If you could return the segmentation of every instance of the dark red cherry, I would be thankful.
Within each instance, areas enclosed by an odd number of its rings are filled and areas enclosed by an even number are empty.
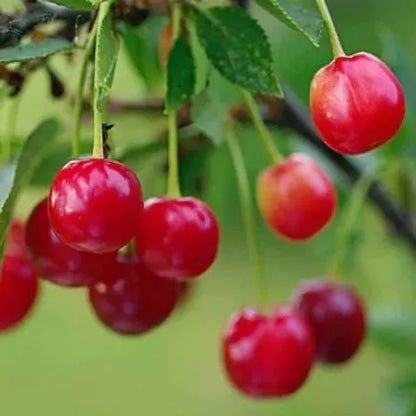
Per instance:
[[[210,267],[216,258],[219,240],[219,233],[218,224],[214,213],[205,203],[195,198],[189,197],[171,199],[167,198],[153,198],[146,201],[142,216],[142,221],[139,227],[136,238],[136,245],[137,253],[146,268],[153,273],[160,276],[177,279],[188,279],[201,275]]]
[[[29,258],[27,250],[24,244],[24,228],[19,222],[13,221],[10,227],[1,267],[0,288],[0,331],[4,331],[12,328],[19,324],[27,317],[35,302],[38,292],[38,279]]]
[[[127,244],[132,238],[138,227],[143,204],[140,184],[134,172],[124,165],[109,159],[90,158],[81,160],[74,160],[65,165],[58,173],[51,187],[48,200],[49,204],[49,216],[52,228],[63,242],[77,250],[99,253],[113,252]]]
[[[72,248],[61,241],[51,228],[48,216],[47,200],[43,199],[34,209],[26,225],[26,241],[34,262],[39,274],[48,280],[59,285],[76,287],[85,285],[101,277],[106,270],[111,267],[117,256],[117,252],[98,254],[79,251]]]
[[[366,332],[366,315],[363,303],[356,292],[348,286],[336,282],[325,280],[311,280],[302,284],[294,296],[294,305],[297,310],[310,325],[314,332],[317,343],[317,356],[320,361],[328,363],[342,363],[348,361],[357,351],[361,345]]]
[[[284,237],[293,240],[304,240],[312,237],[320,231],[330,220],[335,212],[337,199],[334,187],[330,179],[318,164],[311,158],[304,154],[293,154],[281,163],[269,167],[263,171],[259,177],[257,185],[257,200],[260,211],[268,224],[275,232]]]
[[[360,154],[376,148],[391,139],[399,129],[403,121],[405,113],[405,100],[403,91],[399,81],[386,64],[376,57],[368,53],[361,52],[350,56],[341,56],[317,72],[312,81],[310,95],[310,104],[313,121],[323,140],[328,146],[337,152],[345,154]]]
[[[101,280],[96,282],[90,286],[89,293],[90,302],[99,319],[108,327],[121,334],[141,334],[159,325],[170,315],[176,304],[178,293],[178,282],[159,277],[146,270],[136,258],[119,256],[112,270],[108,270]]]
[[[223,342],[223,356],[227,374],[234,385],[245,394],[254,397],[279,397],[288,395],[299,389],[306,380],[315,358],[315,341],[311,329],[300,316],[290,309],[286,308],[278,308],[269,316],[262,315],[256,308],[248,308],[234,315],[230,321],[226,329]]]

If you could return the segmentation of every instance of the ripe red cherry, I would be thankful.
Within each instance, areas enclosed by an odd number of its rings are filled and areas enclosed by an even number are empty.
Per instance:
[[[145,269],[136,258],[119,256],[112,270],[108,270],[101,280],[96,282],[90,286],[89,293],[90,302],[99,319],[108,327],[121,334],[141,334],[153,328],[163,322],[174,309],[178,294],[178,282],[156,276]]]
[[[302,240],[312,237],[328,223],[333,215],[336,207],[336,192],[332,183],[326,174],[316,162],[305,154],[293,154],[282,163],[271,166],[264,170],[259,177],[257,187],[257,199],[259,208],[268,225],[276,232],[282,236],[292,240]]]
[[[113,252],[127,244],[133,236],[139,224],[143,203],[140,183],[133,171],[124,165],[112,160],[91,158],[82,160],[74,160],[65,165],[56,176],[49,193],[49,216],[52,228],[63,242],[77,250],[99,253]]]
[[[244,310],[233,316],[226,329],[223,344],[223,356],[227,373],[230,379],[237,388],[247,395],[254,397],[277,397],[289,395],[299,389],[307,378],[315,357],[315,341],[311,330],[301,317],[288,308],[277,308],[271,316],[263,316],[255,307]]]
[[[18,221],[13,221],[10,227],[1,268],[0,287],[0,331],[4,331],[14,327],[23,321],[27,316],[32,308],[37,296],[38,290],[38,279],[29,258],[27,250],[24,244],[24,230],[22,225]]]
[[[399,81],[390,69],[383,62],[373,55],[361,52],[350,56],[340,56],[316,73],[311,84],[310,103],[313,121],[323,140],[334,151],[345,154],[360,154],[376,148],[391,139],[401,126],[405,113],[405,100],[403,91]]]
[[[325,280],[312,280],[304,283],[295,294],[294,303],[296,309],[310,325],[314,332],[317,343],[317,356],[320,361],[328,363],[342,363],[347,361],[356,353],[362,342],[366,332],[366,322],[364,306],[357,293],[347,286],[338,283]]]
[[[43,199],[34,209],[26,225],[26,239],[27,245],[32,255],[33,261],[40,275],[50,281],[59,285],[76,287],[85,285],[101,277],[104,272],[112,265],[116,258],[117,252],[98,254],[78,251],[63,243],[57,236],[51,228],[48,216],[47,200]]]
[[[145,202],[141,223],[136,238],[136,247],[138,256],[148,270],[157,275],[169,278],[180,279],[189,279],[200,275],[208,269],[214,261],[218,250],[219,234],[218,224],[214,213],[205,203],[195,198],[189,197],[175,199],[163,198],[152,198]]]

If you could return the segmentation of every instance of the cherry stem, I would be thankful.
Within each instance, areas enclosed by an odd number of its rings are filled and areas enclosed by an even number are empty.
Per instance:
[[[349,237],[356,221],[361,208],[364,202],[369,189],[375,179],[379,169],[375,169],[370,172],[361,176],[354,186],[339,227],[335,244],[335,249],[330,268],[329,276],[336,278],[340,275]]]
[[[263,141],[264,144],[272,162],[273,163],[281,163],[284,159],[274,144],[273,139],[267,127],[266,126],[258,109],[258,107],[251,93],[244,89],[241,89],[241,92],[247,107],[250,113],[251,118],[255,127]]]
[[[231,125],[230,125],[227,132],[226,140],[233,163],[239,190],[242,214],[245,227],[247,242],[253,268],[255,279],[259,294],[260,305],[265,307],[268,301],[265,277],[265,271],[263,259],[261,254],[256,224],[255,214],[253,209],[252,198],[249,181],[243,155],[239,144]]]
[[[74,129],[72,143],[72,155],[73,159],[79,158],[79,148],[81,132],[81,123],[83,111],[83,104],[85,84],[86,80],[88,67],[94,50],[96,38],[97,30],[97,20],[93,26],[92,30],[90,34],[85,48],[85,52],[80,71],[79,76],[77,89],[75,99],[74,124]]]
[[[4,129],[4,135],[2,143],[2,153],[1,151],[2,160],[9,161],[11,157],[11,152],[12,142],[15,136],[16,132],[16,124],[17,118],[20,102],[21,90],[20,94],[10,99],[6,108],[5,116]]]
[[[342,46],[332,18],[325,0],[316,0],[317,5],[327,30],[333,52],[334,57],[336,58],[340,56],[346,56]]]
[[[169,133],[168,142],[168,158],[169,162],[168,185],[168,196],[172,198],[180,197],[179,173],[178,160],[178,143],[177,120],[177,112],[174,110],[168,110],[168,129]],[[180,27],[182,15],[182,11],[179,3],[173,0],[172,7],[173,35],[173,45],[180,35]]]
[[[97,34],[95,37],[95,57],[93,105],[94,127],[93,157],[98,158],[104,158],[103,133],[103,128],[104,124],[107,120],[106,115],[108,115],[107,107],[108,105],[108,98],[104,99],[100,96],[102,88],[99,84],[97,73],[99,74],[100,53],[103,53],[99,49],[100,36],[99,27],[102,23],[103,19],[110,10],[115,0],[100,0],[97,18]]]

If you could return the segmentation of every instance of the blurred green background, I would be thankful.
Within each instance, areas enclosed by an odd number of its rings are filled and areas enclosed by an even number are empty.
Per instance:
[[[389,380],[395,377],[400,361],[393,355],[386,354],[368,339],[358,356],[348,365],[337,367],[316,366],[304,388],[292,397],[282,400],[254,401],[243,397],[228,384],[220,363],[220,345],[222,329],[233,311],[255,302],[257,294],[248,260],[233,173],[226,148],[220,147],[209,153],[206,169],[209,174],[205,196],[220,216],[222,227],[222,245],[217,263],[198,283],[191,297],[164,325],[142,337],[121,337],[110,332],[96,320],[89,308],[84,289],[65,290],[44,282],[41,298],[30,319],[14,331],[0,336],[0,410],[8,416],[72,416],[77,415],[100,416],[131,414],[186,416],[230,415],[247,416],[255,415],[318,416],[382,415],[386,412],[384,392]],[[344,278],[359,289],[370,310],[406,311],[415,305],[416,282],[414,254],[401,242],[395,239],[374,207],[366,204],[358,223],[359,241],[355,260]],[[416,66],[416,43],[415,28],[416,2],[412,0],[328,0],[347,53],[365,50],[395,61],[387,45],[394,41],[408,61],[412,77]],[[339,219],[338,218],[313,241],[297,245],[281,241],[270,233],[258,218],[267,271],[267,281],[270,299],[277,303],[285,303],[301,279],[326,275]],[[320,49],[316,49],[300,36],[254,8],[254,12],[265,26],[271,39],[279,73],[306,103],[309,84],[315,71],[330,60],[330,52],[325,35]],[[41,71],[31,78],[23,93],[17,124],[17,135],[24,138],[45,116],[58,116],[65,124],[69,141],[71,130],[71,107],[67,100],[54,100],[49,96],[46,72]],[[127,143],[145,143],[156,137],[164,127],[163,117],[129,113],[115,116],[114,143],[121,147]],[[114,96],[128,101],[143,97],[143,87],[130,67],[123,50],[116,73]],[[133,166],[142,180],[146,196],[163,193],[164,177],[160,169],[164,155],[155,155]],[[238,129],[252,181],[267,161],[254,130],[249,127]],[[65,82],[68,92],[73,91],[79,61],[67,62],[61,57],[54,57],[50,62]],[[26,190],[19,201],[19,215],[26,216],[37,201],[46,194],[46,188],[38,187]],[[292,148],[305,150],[305,146],[292,135],[276,131],[276,140],[290,141]],[[333,167],[322,161],[329,172],[335,175],[343,201],[348,192]],[[1,10],[12,10],[21,4],[16,0],[1,0]],[[89,139],[91,126],[87,119],[84,134]],[[362,158],[363,165],[371,162],[371,155]],[[4,110],[0,115],[0,122],[4,122]]]

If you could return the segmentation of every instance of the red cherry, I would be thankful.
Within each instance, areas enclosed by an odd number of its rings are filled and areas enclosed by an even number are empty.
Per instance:
[[[294,300],[295,307],[305,320],[309,323],[315,334],[317,345],[317,354],[320,361],[328,363],[340,363],[348,361],[357,351],[361,344],[366,332],[366,322],[364,306],[357,293],[347,286],[338,283],[325,280],[306,281],[296,292]]]
[[[237,388],[246,394],[253,397],[277,397],[289,395],[299,389],[307,378],[315,357],[315,343],[312,331],[299,315],[287,308],[277,308],[271,316],[264,316],[256,308],[249,308],[233,316],[226,329],[223,344],[223,355],[227,373],[230,379]]]
[[[218,248],[219,238],[218,224],[214,213],[205,203],[195,198],[190,197],[174,199],[165,198],[152,198],[145,202],[141,223],[136,238],[136,252],[146,268],[153,273],[160,276],[177,279],[189,279],[200,275],[206,271],[215,260]]]
[[[140,183],[133,171],[121,164],[112,160],[91,158],[89,159],[71,161],[60,170],[53,183],[49,195],[49,216],[52,228],[63,242],[77,250],[99,253],[113,252],[127,244],[133,236],[139,224],[143,203]]]
[[[399,81],[386,64],[373,55],[361,52],[350,56],[340,56],[316,73],[311,84],[310,103],[313,121],[323,140],[334,151],[345,154],[360,154],[376,148],[391,139],[401,126],[405,113],[405,100],[403,91]]]
[[[178,283],[173,281],[155,276],[144,268],[137,259],[123,256],[119,256],[112,270],[108,270],[103,279],[90,286],[89,297],[91,304],[99,319],[108,327],[121,334],[141,334],[159,325],[168,317],[175,307],[178,294]]]
[[[47,200],[43,199],[34,209],[26,225],[26,241],[39,274],[48,280],[59,285],[76,287],[85,285],[101,277],[105,270],[112,265],[116,258],[117,252],[98,254],[75,250],[64,243],[60,240],[51,228],[48,216]]]
[[[14,327],[21,322],[29,313],[36,299],[38,291],[38,279],[29,258],[27,250],[24,244],[24,230],[22,225],[16,221],[13,221],[10,227],[1,268],[0,287],[0,331],[4,331]]]
[[[271,166],[264,170],[259,177],[257,187],[257,199],[259,208],[268,225],[276,232],[282,236],[292,240],[302,240],[312,237],[317,233],[329,222],[333,215],[336,207],[336,192],[332,183],[326,174],[316,162],[305,154],[293,154],[282,163]]]

